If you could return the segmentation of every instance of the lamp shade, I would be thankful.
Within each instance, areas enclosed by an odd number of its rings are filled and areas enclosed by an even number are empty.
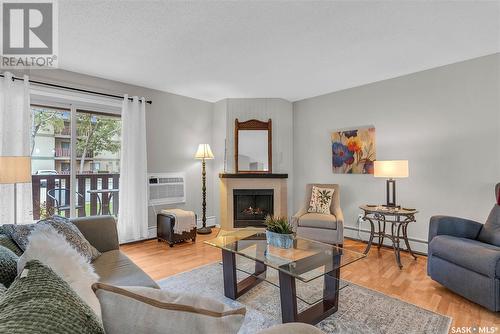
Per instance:
[[[31,182],[31,157],[23,157],[1,156],[0,159],[0,184],[4,184],[25,183]]]
[[[393,178],[403,178],[408,177],[409,173],[408,162],[407,160],[392,160],[388,161],[374,161],[374,177]]]
[[[199,144],[198,149],[195,155],[195,158],[198,159],[214,159],[214,156],[209,145],[210,144]]]

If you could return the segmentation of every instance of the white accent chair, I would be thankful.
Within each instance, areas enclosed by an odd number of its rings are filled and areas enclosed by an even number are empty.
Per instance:
[[[304,206],[292,217],[292,229],[296,232],[297,236],[305,238],[330,244],[343,245],[343,214],[340,205],[340,200],[339,185],[335,184],[307,184],[306,187]],[[330,208],[330,214],[310,213],[308,211],[313,186],[334,189],[333,199]]]

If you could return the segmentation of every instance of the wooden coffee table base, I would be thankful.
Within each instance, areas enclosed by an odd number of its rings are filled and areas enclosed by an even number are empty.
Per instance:
[[[282,320],[283,323],[294,322],[299,322],[308,323],[314,325],[329,316],[335,313],[338,309],[339,284],[340,268],[324,274],[324,284],[323,299],[319,302],[299,313],[297,307],[296,283],[294,277],[282,271],[279,271],[280,299],[281,300]],[[237,283],[235,253],[222,249],[224,285],[224,292],[225,296],[234,300],[245,293],[258,284],[265,280],[266,270],[266,265],[258,261],[255,261],[255,274]]]

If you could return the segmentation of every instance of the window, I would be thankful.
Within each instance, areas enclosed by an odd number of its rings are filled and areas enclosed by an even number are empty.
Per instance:
[[[32,139],[33,208],[34,218],[38,219],[57,214],[68,217],[73,216],[84,216],[104,214],[118,214],[118,195],[120,158],[121,134],[121,118],[116,114],[91,111],[76,108],[70,105],[68,109],[46,105],[32,105],[33,120]],[[73,122],[76,129],[74,137],[71,130]],[[71,193],[75,198],[71,202]]]

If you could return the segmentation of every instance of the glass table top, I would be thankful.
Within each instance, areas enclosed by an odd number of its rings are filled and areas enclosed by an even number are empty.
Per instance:
[[[365,257],[364,254],[327,244],[298,237],[294,240],[293,248],[285,249],[269,246],[267,243],[264,230],[246,229],[233,231],[220,231],[216,238],[204,242],[210,245],[236,254],[252,260],[261,262],[270,267],[288,274],[304,282],[308,282],[320,277],[329,272],[350,264]]]

